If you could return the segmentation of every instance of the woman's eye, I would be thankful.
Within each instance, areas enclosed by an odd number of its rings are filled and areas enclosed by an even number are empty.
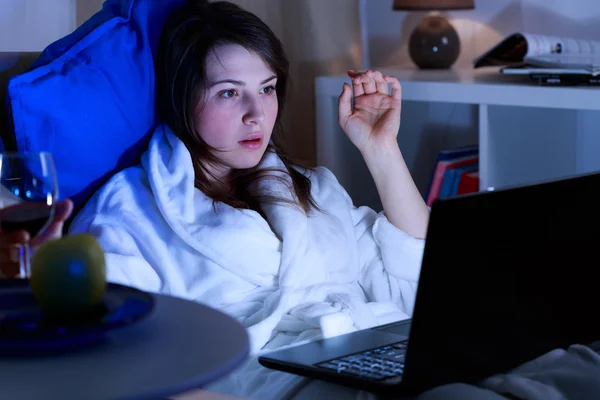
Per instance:
[[[231,98],[235,96],[237,94],[235,90],[231,89],[230,90],[226,90],[221,92],[220,95],[220,97],[227,98]]]
[[[276,90],[275,86],[271,86],[273,85],[266,87],[261,91],[265,94],[268,95],[274,93]]]

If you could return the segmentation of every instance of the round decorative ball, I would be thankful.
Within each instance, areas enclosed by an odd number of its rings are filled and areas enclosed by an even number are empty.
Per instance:
[[[444,17],[438,16],[427,16],[416,26],[411,35],[409,41],[409,54],[414,63],[421,69],[446,69],[451,67],[458,58],[460,51],[460,40],[456,31],[448,21]]]

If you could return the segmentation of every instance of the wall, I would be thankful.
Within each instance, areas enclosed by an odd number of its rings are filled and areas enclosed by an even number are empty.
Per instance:
[[[600,1],[590,0],[476,0],[476,9],[471,11],[459,11],[447,13],[462,39],[462,52],[456,66],[470,66],[473,59],[510,33],[524,30],[530,32],[571,36],[600,40],[600,31],[597,24],[600,13]],[[4,42],[13,41],[22,35],[8,34],[12,32],[34,31],[31,27],[48,26],[47,32],[30,32],[27,41],[35,45],[47,42],[72,28],[73,24],[72,4],[76,2],[76,24],[80,24],[101,8],[103,0],[4,0],[0,12],[0,44],[7,46]],[[364,14],[361,19],[369,56],[368,65],[375,66],[410,65],[406,41],[411,31],[424,14],[392,11],[392,0],[362,0]],[[337,7],[341,4],[322,5],[320,0],[293,0],[301,6],[286,4],[288,15],[300,10],[300,17],[311,16],[314,20],[313,24],[319,29],[310,36],[330,43],[323,47],[332,54],[338,50],[340,38],[347,34],[347,25],[359,23],[355,14],[355,1],[343,1],[345,7]],[[282,0],[232,0],[263,17],[280,36],[287,29],[290,33],[297,31],[288,25],[295,20],[283,14]],[[353,31],[351,41],[357,41]],[[355,56],[361,50],[353,50]],[[329,58],[326,54],[320,58]]]
[[[256,14],[268,24],[283,43],[290,62],[291,91],[286,107],[284,122],[286,148],[293,155],[310,165],[314,165],[316,161],[315,134],[315,122],[314,81],[317,76],[323,75],[345,73],[348,69],[359,68],[361,63],[361,36],[358,0],[231,0]]]
[[[0,0],[0,52],[37,51],[43,50],[47,45],[69,33],[76,27],[76,21],[74,4],[76,0]]]
[[[103,4],[104,0],[76,0],[76,16],[77,26],[81,25],[84,22],[89,18],[95,13],[101,9]]]
[[[490,48],[508,34],[519,31],[556,35],[562,35],[589,39],[600,40],[600,30],[597,22],[600,15],[600,1],[592,0],[475,0],[476,10],[447,12],[450,20],[458,32],[462,43],[462,51],[456,67],[471,67],[473,59]],[[413,28],[425,14],[421,12],[408,12],[392,11],[392,0],[362,0],[367,3],[366,10],[366,35],[370,57],[370,66],[412,66],[407,49],[407,40]]]

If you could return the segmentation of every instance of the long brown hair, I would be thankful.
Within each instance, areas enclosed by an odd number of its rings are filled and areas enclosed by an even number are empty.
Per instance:
[[[222,202],[237,208],[249,208],[261,212],[259,204],[264,203],[283,202],[299,206],[307,213],[313,209],[319,209],[311,194],[311,180],[300,171],[308,172],[307,168],[291,160],[279,145],[282,133],[281,117],[283,112],[289,82],[289,63],[281,42],[266,24],[253,14],[232,3],[225,1],[190,0],[187,4],[173,12],[167,19],[161,36],[156,63],[157,77],[157,107],[160,115],[191,153],[195,172],[195,186],[216,202]],[[264,179],[287,181],[273,170],[254,168],[231,171],[225,183],[212,175],[209,167],[222,165],[215,153],[202,139],[194,128],[193,113],[195,107],[207,91],[206,58],[217,45],[237,44],[257,54],[277,76],[276,93],[279,107],[271,142],[265,153],[275,152],[285,164],[285,173],[291,177],[289,189],[298,199],[293,201],[281,197],[266,195],[259,197],[251,196],[249,189],[250,185]]]

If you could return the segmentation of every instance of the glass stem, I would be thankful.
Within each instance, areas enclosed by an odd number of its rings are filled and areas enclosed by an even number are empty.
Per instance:
[[[31,255],[29,243],[25,243],[18,247],[19,251],[20,274],[19,274],[22,279],[26,279],[30,278],[31,272]]]

